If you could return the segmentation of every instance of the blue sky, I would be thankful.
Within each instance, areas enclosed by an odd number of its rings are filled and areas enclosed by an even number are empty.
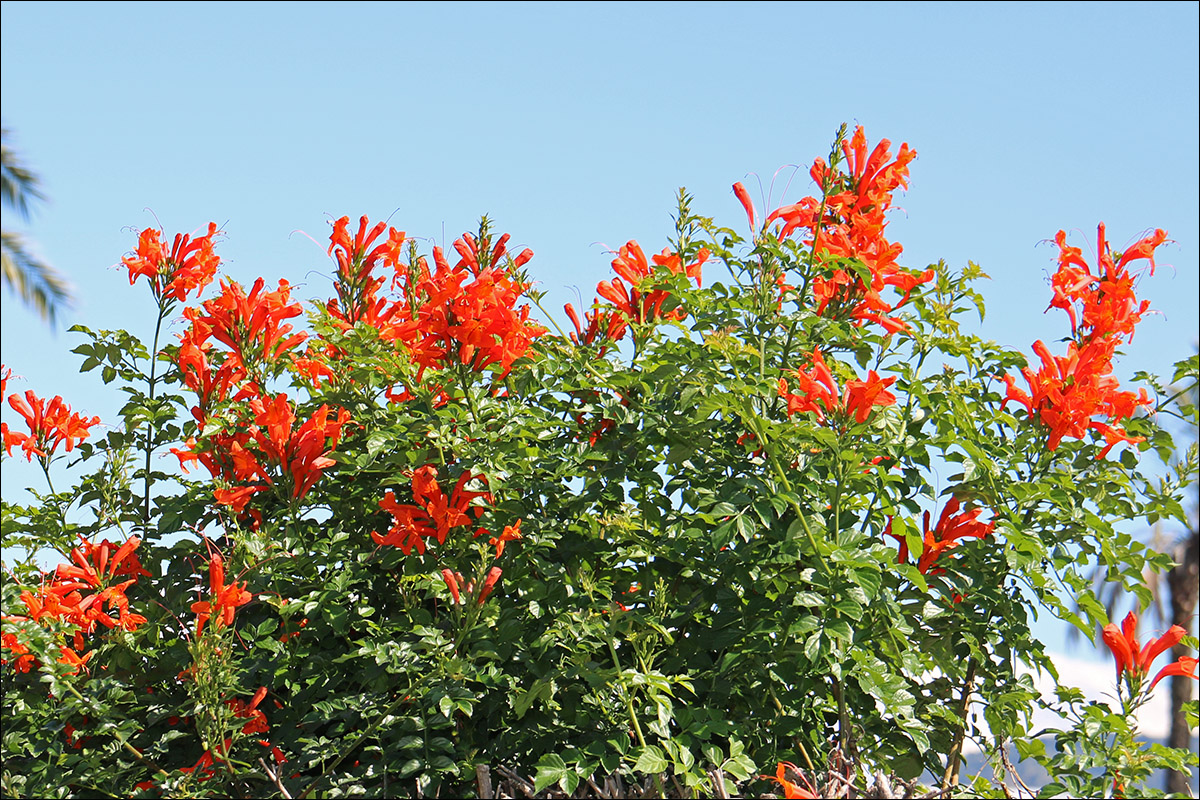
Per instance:
[[[111,420],[121,401],[92,375],[78,376],[69,324],[128,329],[149,340],[154,319],[148,292],[111,267],[135,244],[135,230],[161,223],[168,233],[198,229],[213,219],[228,233],[219,249],[228,275],[240,280],[288,278],[305,298],[328,297],[330,264],[317,242],[326,242],[330,218],[367,214],[429,241],[449,243],[485,213],[537,254],[531,266],[555,311],[608,276],[607,249],[634,238],[655,252],[666,243],[675,189],[687,185],[699,210],[733,226],[745,223],[729,185],[743,179],[757,198],[780,166],[811,164],[843,121],[917,149],[910,187],[889,230],[913,268],[944,258],[955,267],[974,259],[992,277],[984,335],[1021,348],[1068,333],[1062,314],[1044,315],[1055,248],[1046,243],[1062,227],[1089,253],[1101,220],[1118,250],[1149,229],[1164,227],[1176,243],[1160,250],[1160,271],[1139,288],[1161,314],[1144,322],[1118,371],[1169,372],[1172,362],[1189,354],[1198,336],[1198,4],[512,4],[129,4],[4,2],[0,32],[2,115],[26,161],[41,174],[49,199],[27,228],[6,212],[3,226],[25,230],[76,286],[78,304],[52,332],[5,292],[0,299],[3,361],[41,395],[63,394],[76,407]],[[38,476],[5,460],[4,495]],[[785,199],[810,193],[802,170]],[[780,202],[786,174],[775,186],[772,207]]]

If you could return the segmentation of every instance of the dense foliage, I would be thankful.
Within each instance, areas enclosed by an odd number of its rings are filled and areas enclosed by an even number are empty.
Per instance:
[[[868,144],[861,127],[812,165],[813,196],[761,215],[740,183],[733,188],[749,223],[735,231],[696,214],[681,190],[673,237],[657,256],[629,241],[583,316],[569,306],[570,335],[534,321],[529,249],[513,256],[487,220],[454,243],[457,261],[382,223],[335,221],[330,241],[336,296],[303,305],[285,280],[244,287],[226,278],[201,302],[219,267],[217,226],[194,238],[147,229],[124,262],[132,284],[145,277],[159,317],[150,348],[129,332],[80,329],[82,366],[129,395],[121,420],[105,428],[31,392],[4,396],[25,422],[4,427],[5,448],[44,465],[66,458],[74,484],[3,505],[3,543],[30,556],[5,568],[3,791],[23,796],[331,796],[477,792],[476,766],[502,767],[570,794],[615,778],[690,797],[729,790],[860,791],[880,772],[898,784],[930,772],[953,791],[1000,796],[1010,743],[1051,771],[1046,794],[1099,795],[1141,785],[1156,766],[1195,764],[1195,755],[1135,743],[1131,713],[1150,688],[1133,629],[1104,637],[1126,652],[1121,710],[1090,703],[1065,684],[1054,701],[1041,699],[1025,666],[1055,672],[1030,630],[1031,616],[1050,612],[1090,633],[1109,619],[1089,593],[1089,565],[1098,562],[1147,602],[1141,571],[1168,565],[1129,534],[1129,524],[1185,515],[1179,501],[1197,469],[1195,448],[1165,481],[1139,463],[1176,450],[1159,417],[1196,414],[1147,376],[1134,392],[1118,386],[1111,363],[1148,307],[1133,292],[1166,236],[1159,230],[1118,254],[1100,232],[1090,260],[1060,232],[1050,305],[1064,311],[1061,345],[1032,344],[1038,360],[963,330],[963,315],[984,312],[979,267],[906,269],[885,230],[894,192],[906,186],[913,149]],[[959,782],[962,746],[970,735],[991,754],[996,777]],[[1043,704],[1073,720],[1046,751],[1030,716]],[[56,548],[65,564],[43,574],[32,555]],[[1196,381],[1196,357],[1181,362],[1175,383]],[[163,344],[165,326],[183,318],[179,341]],[[188,478],[163,465],[177,456]]]

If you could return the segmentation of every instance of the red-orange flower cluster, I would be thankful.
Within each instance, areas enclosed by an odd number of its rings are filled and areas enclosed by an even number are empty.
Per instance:
[[[370,249],[385,227],[381,222],[367,231],[368,218],[361,218],[358,233],[352,241],[347,231],[348,217],[335,222],[330,249],[339,263],[338,297],[328,302],[329,314],[347,328],[360,320],[378,329],[383,340],[401,343],[418,369],[419,382],[427,369],[445,369],[457,363],[479,372],[498,364],[501,378],[511,370],[513,362],[528,353],[533,341],[547,330],[529,320],[530,306],[517,304],[529,285],[518,277],[516,272],[534,256],[528,248],[512,258],[507,251],[508,233],[494,241],[466,233],[453,244],[461,259],[451,267],[440,247],[433,248],[434,272],[424,257],[414,258],[411,264],[400,263],[400,248],[406,234],[390,228],[387,241]],[[380,265],[394,268],[393,288],[399,288],[401,298],[393,303],[377,295],[385,279],[372,273]]]
[[[627,317],[616,309],[595,308],[585,312],[586,328],[582,325],[577,312],[571,303],[566,303],[564,309],[576,331],[569,336],[575,344],[590,345],[598,339],[605,341],[598,352],[602,358],[610,342],[617,342],[624,336],[628,326]]]
[[[1183,627],[1174,624],[1162,637],[1149,639],[1144,646],[1139,645],[1136,634],[1138,619],[1135,613],[1129,612],[1119,629],[1113,622],[1105,626],[1102,631],[1102,639],[1114,655],[1118,680],[1127,675],[1133,686],[1140,686],[1156,658],[1162,653],[1174,647],[1187,633]],[[1155,676],[1148,687],[1150,691],[1163,678],[1174,674],[1197,679],[1197,658],[1184,656],[1162,668]]]
[[[1032,349],[1041,358],[1041,367],[1035,372],[1030,366],[1020,370],[1030,388],[1030,394],[1017,387],[1012,376],[1005,375],[1007,389],[1005,402],[1013,401],[1022,404],[1031,416],[1039,419],[1050,430],[1046,446],[1053,452],[1065,437],[1083,439],[1090,428],[1103,435],[1106,443],[1095,458],[1102,459],[1119,442],[1135,443],[1144,441],[1144,437],[1131,437],[1119,426],[1093,418],[1100,416],[1116,421],[1131,417],[1137,408],[1152,403],[1144,388],[1137,393],[1119,390],[1119,380],[1112,376],[1111,360],[1117,340],[1110,338],[1091,341],[1081,347],[1076,341],[1068,343],[1066,356],[1053,356],[1042,341],[1035,342]]]
[[[177,361],[185,385],[198,395],[199,403],[191,411],[199,425],[205,426],[218,405],[227,401],[249,401],[240,413],[254,415],[207,435],[202,442],[190,438],[186,448],[171,448],[184,467],[199,460],[213,475],[236,485],[215,490],[216,501],[240,514],[254,494],[276,483],[267,468],[274,464],[281,469],[290,498],[302,498],[333,461],[327,456],[338,444],[342,427],[350,418],[342,408],[333,416],[325,404],[296,429],[297,417],[285,394],[263,396],[263,384],[270,368],[307,338],[305,332],[293,333],[292,325],[285,321],[303,313],[299,303],[291,301],[288,282],[281,280],[276,291],[266,292],[264,280],[258,278],[248,295],[239,284],[223,281],[221,295],[183,313],[193,324],[182,336]],[[326,368],[314,361],[299,368],[314,381]],[[214,359],[213,341],[222,343],[229,349]],[[296,363],[313,360],[292,356]]]
[[[61,443],[66,452],[71,452],[77,442],[88,438],[90,428],[100,423],[99,417],[95,416],[90,419],[82,415],[72,412],[61,396],[56,396],[48,401],[38,398],[32,390],[27,390],[23,396],[15,394],[8,397],[8,404],[25,419],[29,433],[10,430],[6,424],[3,430],[3,445],[7,454],[11,455],[13,446],[19,445],[30,462],[36,456],[40,459],[49,459]]]
[[[810,233],[804,244],[822,259],[834,258],[853,259],[865,265],[871,277],[867,282],[856,270],[839,266],[813,277],[811,285],[817,313],[854,320],[858,324],[875,321],[891,333],[906,329],[908,324],[891,315],[906,302],[915,287],[934,279],[933,269],[916,275],[896,265],[903,248],[883,237],[894,190],[908,185],[908,165],[917,155],[904,143],[893,162],[888,139],[881,140],[870,152],[862,126],[858,127],[850,140],[840,144],[848,166],[848,172],[834,171],[818,157],[809,174],[822,190],[822,198],[806,197],[797,203],[779,208],[768,216],[765,225],[781,221],[778,237],[783,238],[800,229]],[[899,301],[891,304],[880,295],[889,285],[903,294]],[[754,211],[744,190],[737,194],[753,224]]]
[[[248,295],[239,283],[222,280],[220,295],[203,303],[202,309],[188,308],[183,315],[192,322],[192,328],[183,337],[203,352],[210,337],[231,348],[225,361],[233,361],[232,369],[254,376],[258,374],[260,366],[276,362],[284,354],[305,341],[307,335],[302,332],[291,334],[292,325],[284,321],[303,314],[300,303],[290,301],[290,284],[281,278],[275,291],[265,292],[265,281],[258,277]],[[189,387],[196,391],[196,387],[189,383]]]
[[[389,267],[396,271],[398,277],[403,266],[401,262],[401,248],[406,239],[406,234],[379,222],[368,230],[369,218],[361,216],[356,234],[352,238],[349,233],[349,216],[344,216],[334,222],[328,252],[338,263],[336,289],[337,297],[328,301],[327,309],[332,317],[346,330],[361,321],[385,333],[391,332],[395,316],[406,308],[400,303],[390,303],[384,298],[378,297],[378,291],[388,278],[373,274],[376,267]],[[388,235],[385,242],[375,244],[386,229]]]
[[[379,506],[393,516],[393,525],[384,537],[373,531],[371,537],[377,544],[396,546],[407,556],[415,546],[419,554],[425,553],[427,538],[434,538],[443,545],[451,528],[472,524],[471,511],[475,519],[481,517],[485,509],[481,506],[472,504],[477,497],[491,503],[491,495],[487,490],[475,491],[466,488],[470,480],[484,477],[464,470],[449,498],[442,490],[437,481],[438,470],[430,464],[415,470],[412,477],[413,504],[399,504],[392,490],[388,490]]]
[[[265,714],[258,707],[267,694],[267,689],[264,685],[258,689],[249,702],[236,698],[226,701],[237,717],[250,719],[242,728],[242,734],[266,733],[270,730]]]
[[[500,263],[506,252],[507,233],[488,252],[486,240],[479,249],[474,237],[466,233],[454,244],[462,258],[451,268],[439,249],[434,249],[435,273],[423,277],[416,289],[424,298],[415,320],[405,326],[402,336],[408,345],[414,361],[422,370],[431,367],[444,368],[455,361],[480,371],[494,364],[499,364],[501,377],[508,374],[514,361],[527,353],[534,339],[545,334],[547,329],[529,320],[530,306],[517,306],[517,301],[528,286]],[[517,269],[533,257],[532,251],[526,249],[511,261]]]
[[[62,645],[59,662],[75,666],[73,672],[86,665],[93,653],[83,654],[84,636],[92,634],[98,624],[108,629],[135,630],[147,621],[145,617],[132,611],[125,593],[137,580],[138,576],[151,574],[143,568],[134,552],[141,542],[137,537],[131,538],[119,546],[106,539],[97,544],[81,538],[81,544],[71,551],[72,563],[61,564],[43,579],[43,586],[36,592],[23,592],[20,597],[29,612],[27,616],[5,617],[6,621],[28,621],[41,624],[47,621],[59,621],[74,626],[71,645]],[[34,658],[12,633],[3,634],[2,648],[17,656],[14,666],[18,671],[27,672],[34,664]]]
[[[328,457],[339,444],[343,426],[351,420],[347,411],[339,409],[334,417],[328,405],[323,405],[298,427],[295,412],[284,392],[272,397],[252,397],[246,405],[254,421],[233,432],[210,433],[203,446],[193,438],[188,441],[185,449],[171,448],[183,466],[198,461],[206,466],[212,476],[237,485],[215,490],[214,495],[218,502],[241,514],[253,494],[277,484],[268,467],[279,466],[287,495],[293,499],[303,498],[320,477],[323,471],[337,462]]]
[[[671,294],[665,289],[643,290],[642,285],[654,272],[639,244],[633,239],[620,248],[611,265],[619,277],[598,283],[597,293],[612,304],[627,322],[641,324],[661,319],[680,320],[686,316],[682,309],[677,308],[664,313],[662,307]],[[650,260],[656,267],[665,267],[673,274],[681,274],[693,279],[701,286],[701,268],[710,256],[708,249],[700,249],[695,262],[685,264],[679,254],[675,254],[664,248],[660,254],[652,256]],[[589,331],[593,324],[599,330],[602,325],[607,337],[615,340],[624,334],[624,326],[617,326],[611,314],[589,318]],[[583,334],[576,321],[577,332]],[[574,317],[572,308],[567,313]]]
[[[1139,260],[1148,260],[1150,274],[1155,273],[1155,249],[1167,241],[1167,234],[1162,228],[1143,238],[1122,253],[1114,255],[1105,237],[1105,224],[1100,223],[1097,236],[1098,274],[1093,274],[1091,268],[1083,258],[1081,249],[1067,245],[1065,231],[1059,230],[1054,240],[1059,249],[1058,269],[1052,279],[1054,296],[1049,307],[1064,309],[1071,319],[1073,335],[1079,336],[1081,341],[1112,336],[1132,338],[1135,326],[1149,309],[1149,301],[1144,300],[1139,303],[1134,292],[1135,275],[1127,268],[1130,263]]]
[[[196,635],[200,636],[206,623],[212,618],[214,629],[232,626],[237,608],[250,602],[252,596],[245,588],[245,584],[240,585],[236,582],[226,585],[223,561],[219,553],[213,553],[209,566],[210,578],[210,593],[209,600],[196,602],[191,605],[192,612],[197,614]]]
[[[486,575],[484,581],[479,587],[478,595],[476,595],[476,584],[472,581],[466,581],[461,573],[453,571],[447,568],[441,571],[442,578],[450,592],[453,605],[462,605],[465,601],[464,596],[474,598],[475,605],[481,605],[486,601],[502,574],[502,569],[497,566],[493,566]]]
[[[281,393],[273,399],[265,401],[257,397],[248,404],[255,415],[255,427],[250,430],[261,451],[291,479],[291,497],[296,498],[304,497],[320,476],[321,472],[336,463],[327,456],[337,447],[341,434],[341,429],[350,419],[348,411],[338,409],[336,417],[330,418],[331,411],[327,405],[320,406],[311,417],[294,430],[296,418],[286,394]]]
[[[1054,451],[1065,437],[1081,439],[1092,429],[1104,437],[1105,445],[1096,456],[1102,460],[1118,442],[1139,443],[1144,437],[1130,437],[1118,423],[1152,402],[1143,388],[1137,393],[1119,390],[1119,382],[1112,375],[1112,359],[1117,346],[1133,337],[1134,328],[1148,309],[1148,301],[1138,301],[1132,289],[1136,278],[1127,267],[1132,261],[1148,260],[1153,274],[1155,249],[1166,241],[1166,231],[1159,230],[1137,242],[1123,253],[1114,255],[1105,237],[1105,226],[1101,223],[1098,228],[1098,274],[1093,274],[1078,248],[1067,246],[1064,231],[1058,231],[1059,267],[1052,280],[1054,296],[1049,306],[1065,310],[1070,317],[1074,339],[1068,344],[1066,356],[1054,356],[1040,339],[1032,345],[1042,364],[1037,371],[1028,366],[1021,371],[1029,387],[1029,393],[1017,387],[1013,376],[1005,375],[1007,389],[1005,403],[1017,402],[1049,429],[1048,448]]]
[[[852,416],[857,423],[866,422],[874,406],[886,407],[895,404],[896,397],[887,389],[896,381],[895,377],[881,379],[874,370],[869,371],[867,380],[853,380],[847,382],[840,397],[832,375],[818,348],[814,348],[810,361],[811,365],[808,371],[797,369],[792,375],[797,384],[797,392],[790,392],[787,380],[781,377],[779,381],[778,394],[787,400],[787,412],[789,416],[804,412],[813,412],[821,424],[826,424],[826,413],[847,420]]]
[[[958,546],[964,538],[985,538],[994,531],[994,523],[985,523],[977,520],[983,509],[978,508],[960,513],[960,500],[952,497],[945,506],[935,527],[930,527],[930,512],[923,512],[923,548],[916,567],[923,574],[942,574],[946,570],[934,567],[941,554]],[[890,517],[883,533],[897,540],[899,548],[897,563],[908,563],[909,553],[907,539],[892,532],[892,521]]]
[[[214,252],[214,237],[221,233],[211,221],[206,234],[193,239],[186,234],[177,234],[169,252],[161,239],[162,231],[150,227],[141,232],[135,254],[122,258],[122,263],[128,268],[131,286],[141,276],[146,276],[151,286],[155,299],[161,302],[163,297],[181,301],[193,290],[199,295],[213,279],[221,260]]]

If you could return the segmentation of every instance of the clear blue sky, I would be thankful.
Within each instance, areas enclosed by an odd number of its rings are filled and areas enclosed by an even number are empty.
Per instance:
[[[448,243],[485,213],[538,255],[531,264],[556,311],[579,290],[587,303],[612,258],[603,251],[633,238],[656,251],[665,244],[676,187],[693,190],[697,209],[736,226],[745,222],[729,187],[824,154],[839,123],[864,124],[869,138],[908,142],[920,154],[890,231],[913,268],[944,258],[955,267],[974,259],[992,276],[985,335],[1028,351],[1032,340],[1067,335],[1062,314],[1044,315],[1055,248],[1043,242],[1064,227],[1088,253],[1101,220],[1118,250],[1148,229],[1164,227],[1176,243],[1160,250],[1160,271],[1140,288],[1162,314],[1144,322],[1119,371],[1168,371],[1198,338],[1198,4],[913,4],[304,4],[3,3],[0,33],[2,115],[26,161],[41,174],[49,198],[27,229],[46,258],[75,282],[79,304],[53,333],[4,291],[2,301],[3,362],[27,380],[9,387],[63,395],[78,408],[112,420],[121,401],[92,375],[78,376],[69,324],[128,329],[149,339],[153,318],[145,285],[130,289],[124,270],[108,269],[135,244],[135,230],[160,222],[169,234],[217,222],[229,235],[219,247],[227,274],[239,280],[288,278],[305,298],[328,297],[330,261],[299,229],[324,243],[330,218],[368,214],[418,236]],[[14,458],[4,465],[5,496],[27,480]],[[811,192],[802,171],[787,196],[791,201]],[[5,228],[23,228],[6,213]]]

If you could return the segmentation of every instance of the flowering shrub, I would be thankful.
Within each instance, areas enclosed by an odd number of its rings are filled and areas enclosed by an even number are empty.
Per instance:
[[[124,262],[132,284],[145,275],[159,314],[150,348],[130,333],[81,329],[83,366],[130,397],[103,433],[61,401],[4,393],[30,431],[4,429],[4,446],[49,467],[70,453],[74,486],[3,503],[5,547],[25,547],[30,557],[4,569],[4,792],[19,795],[239,796],[458,795],[488,793],[491,769],[524,792],[705,796],[782,790],[788,798],[900,791],[930,772],[947,793],[1008,794],[1008,745],[1051,769],[1050,793],[1133,792],[1156,767],[1195,764],[1194,754],[1137,745],[1128,723],[1156,654],[1188,637],[1177,631],[1139,648],[1134,627],[1104,629],[1125,686],[1120,711],[1091,704],[1064,685],[1055,700],[1041,698],[1024,666],[1055,672],[1029,627],[1030,612],[1054,614],[1088,632],[1109,620],[1090,592],[1086,565],[1095,558],[1147,604],[1139,573],[1168,563],[1123,532],[1121,524],[1183,513],[1179,498],[1197,468],[1194,447],[1174,478],[1160,482],[1139,465],[1139,453],[1174,451],[1155,413],[1179,405],[1152,380],[1121,389],[1112,362],[1148,308],[1134,293],[1143,261],[1151,275],[1162,230],[1114,253],[1101,226],[1094,268],[1060,231],[1050,301],[1072,324],[1063,356],[1035,342],[1040,365],[960,327],[967,308],[983,310],[978,267],[908,269],[885,232],[895,191],[907,186],[913,149],[869,142],[861,127],[812,165],[813,196],[760,214],[741,183],[733,187],[749,226],[736,231],[696,214],[681,191],[673,240],[650,259],[635,240],[621,246],[584,317],[567,305],[572,333],[535,322],[530,249],[514,256],[488,220],[453,243],[457,261],[382,223],[336,219],[329,242],[335,296],[301,302],[286,282],[218,280],[217,226],[194,238],[147,229]],[[1042,705],[1077,720],[1053,754],[1040,748],[1031,712]],[[968,736],[989,753],[995,776],[959,779]],[[43,574],[32,554],[57,548],[66,562]],[[1158,674],[1195,678],[1195,661],[1185,657]],[[183,319],[178,341],[159,346],[164,323]],[[1175,382],[1196,381],[1196,358],[1181,363]]]

